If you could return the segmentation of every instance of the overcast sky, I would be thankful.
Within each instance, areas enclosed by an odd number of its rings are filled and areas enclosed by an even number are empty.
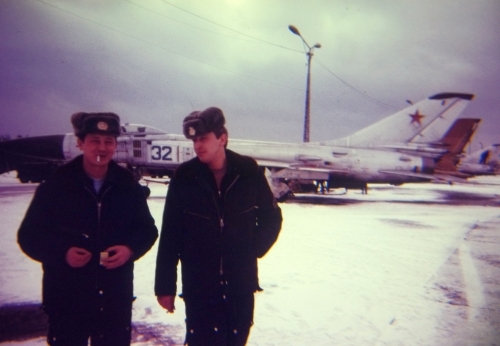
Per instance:
[[[461,117],[478,117],[483,119],[474,139],[475,146],[500,142],[500,48],[498,36],[500,29],[500,2],[496,0],[343,1],[337,0],[206,0],[0,0],[0,134],[31,136],[72,132],[69,116],[76,111],[113,111],[120,115],[123,122],[142,123],[160,128],[172,133],[181,133],[181,121],[190,111],[218,105],[225,113],[230,136],[234,138],[296,142],[302,141],[307,66],[305,48],[300,37],[288,31],[288,25],[295,25],[310,46],[320,42],[322,48],[314,50],[311,75],[311,141],[339,138],[364,127],[407,106],[406,99],[415,102],[440,92],[463,92],[477,95]]]

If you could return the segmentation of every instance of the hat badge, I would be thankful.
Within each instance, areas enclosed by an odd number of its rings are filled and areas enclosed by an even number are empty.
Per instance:
[[[97,128],[100,130],[104,131],[108,130],[108,125],[107,123],[103,121],[99,121],[97,124]]]
[[[196,134],[196,130],[192,127],[189,127],[188,132],[190,136],[194,136]]]

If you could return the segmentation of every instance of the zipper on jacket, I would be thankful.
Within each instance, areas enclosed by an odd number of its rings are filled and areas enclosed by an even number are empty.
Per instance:
[[[99,232],[100,224],[101,210],[102,202],[100,200],[97,202],[98,216],[98,230]]]
[[[107,187],[101,195],[99,198],[99,196],[95,196],[97,203],[98,218],[97,231],[97,245],[101,244],[100,243],[101,229],[101,219],[102,205],[102,201],[105,195],[110,189],[110,187]]]
[[[224,225],[224,210],[222,211],[222,215],[221,215],[217,201],[214,200],[218,213],[220,221],[220,231],[222,236]],[[224,196],[224,206],[225,204],[225,200],[228,192],[239,178],[239,175],[235,177],[235,178],[225,191]],[[222,276],[224,272],[223,265],[223,259],[222,254],[221,252],[220,261],[220,267],[219,272],[221,276]],[[221,192],[219,189],[219,196],[221,199]]]
[[[97,207],[97,221],[98,233],[99,235],[100,227],[101,216],[102,204],[102,200],[104,196],[110,189],[110,187],[107,188],[102,194],[100,198],[87,187],[84,188],[94,197]]]
[[[224,197],[227,195],[227,191],[231,189],[232,187],[236,182],[239,178],[241,176],[237,175],[233,181],[226,190]]]
[[[220,233],[222,236],[224,224],[223,218],[223,214],[222,216],[219,207],[219,205],[215,197],[212,192],[212,198],[216,207],[218,216],[219,217]],[[223,265],[222,252],[220,256],[219,272],[220,276],[222,276],[224,271],[223,270]],[[220,195],[220,191],[218,191],[219,197]]]
[[[213,201],[216,207],[219,219],[220,229],[220,233],[222,236],[224,224],[224,214],[223,212],[221,216],[221,212],[219,208],[219,204],[215,197],[213,193],[211,193]],[[231,188],[239,178],[238,174],[236,177],[229,186],[226,190],[224,194],[224,202],[227,194],[227,191],[231,189]],[[219,272],[221,276],[222,276],[224,272],[223,265],[223,261],[222,252],[220,256],[220,261]],[[220,199],[221,197],[222,199],[222,194],[220,190],[218,188],[217,193]],[[203,185],[198,177],[196,177],[199,183],[203,186]]]
[[[102,204],[102,200],[104,196],[110,189],[110,187],[109,187],[105,190],[104,191],[100,197],[98,196],[94,193],[87,187],[84,188],[94,197],[97,207],[97,230],[96,241],[96,245],[98,248],[100,241],[100,235],[101,216]],[[98,285],[99,279],[99,271],[97,266],[95,273],[95,288],[99,290],[99,283]]]
[[[225,191],[223,198],[224,198],[224,206],[226,203],[226,199],[227,193],[234,185],[240,176],[238,174],[235,178]],[[224,216],[224,209],[222,212],[222,216],[220,215],[220,211],[219,213],[221,228],[221,234],[222,232],[222,228],[224,225],[224,220],[223,222]],[[218,210],[218,205],[217,208]],[[220,194],[220,191],[219,192]]]

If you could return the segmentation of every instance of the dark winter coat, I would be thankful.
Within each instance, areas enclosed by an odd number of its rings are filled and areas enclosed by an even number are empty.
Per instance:
[[[207,166],[195,158],[179,166],[171,180],[166,201],[157,260],[155,291],[157,296],[176,295],[177,264],[180,259],[182,266],[182,295],[187,296],[215,296],[220,286],[221,272],[227,284],[227,289],[233,294],[253,292],[258,288],[257,259],[265,255],[277,239],[282,223],[281,211],[274,198],[263,172],[252,158],[226,150],[227,172],[222,180],[219,194],[214,176]]]
[[[103,306],[115,308],[120,306],[129,307],[133,298],[133,262],[145,254],[152,246],[156,240],[158,232],[148,208],[145,196],[139,184],[135,182],[130,172],[111,161],[107,175],[99,193],[95,193],[92,180],[83,172],[83,157],[79,156],[56,171],[53,177],[39,185],[18,232],[18,241],[23,251],[29,256],[43,265],[43,302],[47,311],[72,312],[90,312]],[[132,258],[119,268],[108,270],[99,265],[99,253],[113,245],[127,245],[133,252]],[[90,262],[82,268],[71,268],[64,258],[69,247],[82,247],[93,253]]]

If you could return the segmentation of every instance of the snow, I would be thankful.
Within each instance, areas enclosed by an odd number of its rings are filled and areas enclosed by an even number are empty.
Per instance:
[[[485,178],[475,180],[477,184],[457,185],[411,184],[395,187],[382,185],[371,187],[367,196],[355,191],[335,191],[326,195],[298,195],[294,203],[281,203],[284,221],[279,240],[267,255],[259,261],[260,282],[265,291],[256,294],[255,322],[247,345],[500,345],[500,178]],[[20,184],[9,174],[0,177],[0,305],[40,301],[41,266],[21,253],[16,242],[16,232],[36,186]],[[184,307],[181,298],[176,300],[176,313],[168,314],[158,306],[153,291],[154,271],[157,246],[136,263],[135,286],[134,323],[154,326],[168,331],[177,344],[182,344],[184,329]],[[160,184],[150,184],[152,194],[148,201],[152,213],[160,228],[165,195],[168,187]],[[0,345],[45,345],[44,338],[20,342],[5,342]],[[156,345],[155,340],[134,342],[134,345]]]

